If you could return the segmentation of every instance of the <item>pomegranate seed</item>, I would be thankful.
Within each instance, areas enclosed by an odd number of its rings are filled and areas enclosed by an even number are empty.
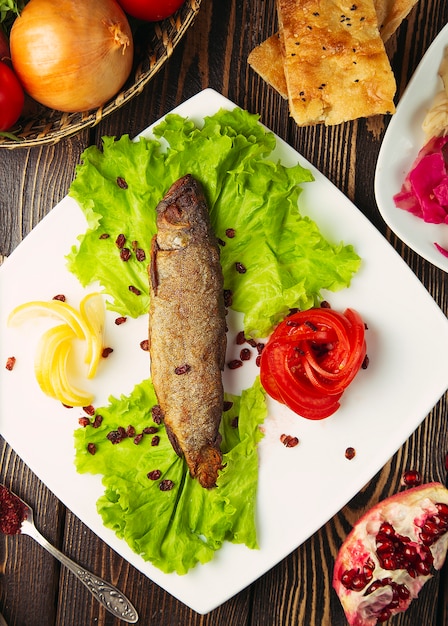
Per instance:
[[[228,411],[232,408],[233,404],[233,402],[231,401],[224,401],[223,406],[223,412],[227,412]]]
[[[265,344],[261,342],[257,343],[256,347],[258,354],[261,354],[265,346]]]
[[[93,428],[98,428],[101,424],[103,420],[103,419],[102,415],[98,414],[97,414],[94,419],[93,423],[92,424]]]
[[[94,415],[95,411],[93,405],[90,405],[83,407],[83,410],[87,415],[92,416]]]
[[[231,421],[230,426],[231,424],[231,428],[235,429],[238,428],[239,422],[239,416],[235,416]]]
[[[134,286],[130,285],[128,288],[133,294],[138,296],[141,295],[141,291],[137,288]]]
[[[440,515],[447,518],[448,520],[448,504],[444,503],[436,503],[435,505]]]
[[[360,591],[364,589],[369,581],[365,574],[361,573],[359,569],[352,569],[344,572],[341,578],[342,584],[348,589],[355,591]],[[372,576],[370,574],[370,581]]]
[[[110,431],[106,436],[109,441],[113,444],[117,444],[121,442],[123,438],[123,436],[119,430],[114,430],[116,431]]]
[[[223,247],[226,245],[225,240],[224,242],[221,238],[217,238],[217,241],[220,246]]]
[[[261,361],[261,357],[260,355],[256,357],[256,366],[260,367]]]
[[[120,257],[122,261],[127,262],[131,257],[131,251],[128,249],[130,248],[123,247],[120,252]]]
[[[117,237],[115,242],[117,247],[121,250],[124,246],[126,242],[126,238],[124,234],[119,234]]]
[[[62,301],[60,302],[65,302],[66,300],[66,299],[65,295],[61,294],[58,294],[53,297],[53,300]]]
[[[331,306],[329,302],[324,300],[324,301],[321,302],[320,307],[323,308],[331,309]]]
[[[155,423],[160,425],[162,423],[164,415],[162,410],[160,406],[158,405],[154,405],[151,409],[152,418]]]
[[[151,446],[155,447],[159,445],[160,441],[160,437],[157,435],[155,435],[151,440]]]
[[[158,431],[157,427],[151,426],[150,427],[146,427],[143,429],[143,433],[146,434],[153,434],[158,432]]]
[[[243,365],[242,361],[237,359],[233,359],[235,360],[231,360],[227,365],[229,369],[233,370],[237,369]]]
[[[397,584],[397,591],[399,598],[403,600],[407,600],[410,596],[410,592],[408,588],[404,585],[403,584],[399,584],[398,586]]]
[[[376,580],[370,585],[366,591],[366,595],[368,595],[373,592],[382,587],[383,587],[383,585],[382,581],[378,580]]]
[[[134,437],[136,434],[136,430],[134,426],[130,425],[129,425],[126,430],[126,435],[129,437]]]
[[[113,351],[113,349],[109,347],[107,347],[102,350],[102,357],[104,358],[108,358],[108,357]]]
[[[166,479],[164,480],[162,480],[159,486],[160,490],[163,491],[167,491],[172,490],[174,486],[174,482],[172,480]]]
[[[94,455],[96,452],[96,445],[93,443],[88,443],[87,448],[88,452],[92,455]]]
[[[99,237],[100,240],[104,240],[110,238],[110,235],[106,233],[102,233]]]
[[[347,447],[345,451],[345,456],[348,460],[352,460],[355,456],[356,454],[356,450],[352,447]]]
[[[422,482],[422,478],[420,474],[417,470],[409,470],[405,472],[404,473],[402,479],[403,484],[407,486],[408,487],[414,487],[420,485]]]
[[[290,448],[295,447],[299,444],[299,441],[297,437],[289,435],[282,434],[280,437],[280,440],[285,446],[286,447]]]
[[[153,470],[147,474],[147,477],[151,480],[158,480],[161,476],[161,471],[159,470]]]
[[[140,347],[143,351],[149,351],[149,341],[150,340],[146,339],[142,341],[139,343]]]
[[[134,444],[137,445],[140,443],[143,438],[143,434],[141,433],[135,436],[133,440]]]
[[[249,349],[245,348],[246,349],[242,349],[240,353],[240,358],[242,361],[246,361],[250,360],[251,356],[251,353]]]
[[[369,357],[366,355],[364,358],[364,359],[361,366],[362,369],[367,369],[369,365]]]
[[[141,262],[145,260],[146,259],[146,255],[145,251],[141,248],[137,248],[135,252],[137,260]]]
[[[227,228],[225,232],[226,236],[231,239],[235,237],[235,229],[231,228]]]
[[[8,371],[12,371],[14,367],[16,362],[16,358],[13,356],[8,358],[7,357],[6,365],[7,366],[5,366]]]
[[[90,421],[88,417],[81,417],[78,419],[78,423],[83,427],[87,427],[89,424],[90,426]]]
[[[246,273],[247,269],[246,268],[242,263],[238,262],[235,263],[235,268],[238,273],[242,274]]]
[[[378,613],[377,620],[378,622],[382,623],[388,620],[391,616],[391,612],[390,610],[386,608],[387,609],[383,609],[379,615]]]
[[[243,345],[246,341],[246,339],[244,331],[239,331],[236,337],[235,341],[237,345]]]
[[[127,320],[128,319],[124,316],[121,316],[115,319],[115,323],[116,325],[120,325],[126,322]]]
[[[123,177],[119,176],[118,176],[116,180],[117,184],[120,188],[125,190],[126,189],[128,188],[128,185],[126,181]]]

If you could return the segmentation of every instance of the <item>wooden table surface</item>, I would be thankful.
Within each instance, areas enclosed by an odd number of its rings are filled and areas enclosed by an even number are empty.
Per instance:
[[[448,311],[447,275],[424,260],[406,246],[386,227],[376,206],[374,194],[374,169],[388,118],[363,119],[331,128],[320,127],[298,128],[289,117],[287,104],[253,72],[247,63],[248,52],[276,29],[275,0],[204,0],[197,19],[164,67],[141,94],[90,131],[86,130],[55,145],[30,149],[0,150],[0,262],[10,254],[33,227],[67,194],[82,150],[105,135],[136,134],[184,100],[210,86],[250,112],[261,113],[261,121],[298,150],[352,200],[401,255],[447,315]],[[32,504],[42,533],[72,558],[112,582],[128,594],[140,612],[140,623],[146,626],[272,626],[289,625],[312,626],[342,626],[347,624],[338,599],[331,588],[332,565],[347,529],[368,507],[398,490],[404,470],[419,469],[424,481],[447,481],[445,458],[448,448],[446,393],[420,426],[379,473],[339,513],[295,551],[249,587],[206,616],[198,615],[147,579],[101,541],[38,480],[4,440],[0,441],[1,480]],[[105,611],[73,576],[29,538],[0,537],[0,607],[10,626],[58,626],[117,625],[121,622]],[[421,0],[387,45],[398,86],[397,102],[425,51],[447,21],[448,9],[445,0]],[[396,626],[448,626],[448,571],[447,566],[427,584],[411,609],[387,622]],[[315,563],[328,564],[328,569],[316,570]],[[303,502],[303,516],[308,512]]]

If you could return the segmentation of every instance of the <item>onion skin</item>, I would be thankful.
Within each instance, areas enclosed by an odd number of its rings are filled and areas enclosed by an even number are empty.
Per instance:
[[[66,112],[82,112],[100,107],[117,93],[129,76],[133,61],[133,42],[131,30],[126,16],[116,0],[41,0],[30,0],[14,23],[10,35],[11,56],[14,69],[26,92],[38,102],[50,108]]]

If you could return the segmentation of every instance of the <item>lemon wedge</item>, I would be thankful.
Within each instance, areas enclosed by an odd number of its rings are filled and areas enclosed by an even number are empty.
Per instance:
[[[87,376],[89,379],[93,378],[96,374],[99,362],[102,354],[103,346],[103,339],[105,320],[105,308],[103,299],[99,293],[91,293],[84,297],[80,304],[80,312],[83,319],[89,330],[86,339],[87,343],[86,354],[86,361],[89,365]]]
[[[79,311],[67,303],[60,300],[45,301],[35,300],[17,306],[8,316],[8,325],[16,326],[37,316],[49,316],[62,322],[43,333],[37,347],[35,359],[35,376],[40,387],[45,394],[69,406],[86,406],[94,400],[92,395],[75,387],[69,380],[68,372],[74,341],[81,340],[85,342],[85,361],[87,365],[87,378],[91,379],[96,375],[102,354],[105,322],[105,306],[102,296],[95,292],[86,295],[81,302]]]
[[[41,337],[37,348],[35,360],[35,373],[37,381],[41,389],[45,394],[58,400],[68,406],[86,406],[92,402],[93,398],[92,394],[79,390],[69,382],[67,372],[68,359],[73,346],[73,341],[76,337],[72,328],[67,324],[61,324],[46,331]]]
[[[8,325],[13,326],[17,326],[38,316],[44,315],[54,317],[66,323],[74,332],[76,336],[80,339],[86,338],[89,332],[89,328],[84,320],[76,309],[65,302],[58,300],[50,301],[32,301],[24,303],[16,307],[10,314],[8,318]]]

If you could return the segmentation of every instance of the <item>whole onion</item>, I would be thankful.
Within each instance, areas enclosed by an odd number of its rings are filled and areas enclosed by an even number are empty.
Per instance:
[[[115,95],[124,84],[130,73],[133,61],[133,42],[131,30],[126,16],[115,0],[30,0],[14,23],[10,35],[11,56],[14,69],[24,88],[31,97],[45,106],[65,112],[80,112],[99,107]]]

